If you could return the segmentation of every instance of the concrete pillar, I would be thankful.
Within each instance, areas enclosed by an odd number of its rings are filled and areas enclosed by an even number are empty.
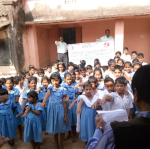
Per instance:
[[[123,53],[124,39],[124,19],[117,19],[115,23],[115,52],[120,51],[122,53]]]

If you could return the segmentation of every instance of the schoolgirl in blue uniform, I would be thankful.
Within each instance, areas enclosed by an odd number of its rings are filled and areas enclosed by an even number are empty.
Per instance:
[[[59,62],[58,67],[59,73],[63,83],[65,81],[64,76],[65,72],[66,74],[65,68],[65,64],[63,62]]]
[[[21,116],[17,117],[15,116],[21,112],[21,106],[19,102],[19,98],[20,94],[19,90],[13,87],[13,82],[12,78],[7,78],[6,81],[5,85],[7,88],[9,99],[10,100],[14,101],[16,105],[17,108],[16,109],[14,115],[15,122],[16,124],[16,128],[18,125],[18,127],[20,134],[20,136],[21,140],[23,136],[21,135],[23,135],[22,132],[22,126],[20,125],[23,125],[23,118]]]
[[[0,135],[7,137],[10,139],[9,144],[13,147],[15,147],[14,139],[16,135],[16,129],[15,120],[13,114],[13,112],[17,107],[14,101],[8,99],[8,96],[5,95],[8,95],[8,91],[5,89],[0,89],[0,97],[4,97],[0,100]]]
[[[47,119],[46,132],[47,132],[54,135],[55,142],[56,148],[62,149],[64,148],[63,145],[64,140],[65,132],[72,130],[71,129],[70,123],[68,122],[67,109],[67,101],[66,103],[67,92],[65,88],[60,86],[60,85],[62,82],[60,75],[57,73],[53,73],[52,75],[51,73],[50,82],[53,84],[48,86],[48,89],[43,102],[41,105],[41,107],[44,106],[46,106],[46,101],[49,97],[49,102],[47,112]],[[58,135],[60,132],[60,145],[58,142]]]
[[[77,114],[81,114],[80,129],[80,131],[79,138],[86,143],[88,142],[88,141],[93,135],[96,127],[95,122],[94,120],[97,114],[96,111],[96,109],[92,109],[91,107],[93,103],[95,103],[98,98],[98,96],[92,95],[92,84],[89,82],[85,82],[83,86],[85,94],[86,95],[80,95],[79,97],[79,101],[77,110]]]
[[[44,108],[40,107],[41,102],[37,102],[38,96],[37,92],[35,91],[30,91],[30,93],[29,91],[27,95],[28,97],[28,103],[26,105],[24,115],[23,113],[22,117],[25,117],[25,121],[24,136],[24,142],[28,143],[29,141],[32,144],[33,148],[41,149],[40,148],[40,143],[43,142],[42,130],[42,126],[40,116],[41,112],[45,111],[44,110]]]
[[[66,83],[62,84],[62,88],[63,86],[67,91],[68,96],[70,101],[67,101],[67,104],[68,116],[71,127],[72,125],[73,136],[74,134],[72,142],[76,142],[76,129],[77,117],[76,113],[77,105],[76,103],[75,106],[71,109],[69,109],[70,104],[77,98],[78,94],[78,88],[72,88],[78,83],[74,82],[73,83],[72,74],[68,72],[67,73],[66,72],[64,76],[65,78],[65,82]],[[66,139],[65,140],[69,139],[71,136],[71,132],[68,132],[68,135]]]

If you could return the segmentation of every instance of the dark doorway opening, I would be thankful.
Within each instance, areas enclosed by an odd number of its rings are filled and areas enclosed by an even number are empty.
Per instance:
[[[61,31],[61,33],[64,39],[64,43],[65,42],[68,44],[72,44],[76,43],[76,28],[62,28]]]

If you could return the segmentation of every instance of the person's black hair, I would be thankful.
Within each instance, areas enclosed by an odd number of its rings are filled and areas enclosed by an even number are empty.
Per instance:
[[[143,65],[139,62],[137,62],[133,64],[133,69],[134,67],[134,66],[139,65],[141,68],[142,66]]]
[[[14,83],[13,80],[13,78],[9,77],[10,78],[6,78],[6,83],[9,79],[12,83]]]
[[[50,83],[52,79],[59,79],[60,80],[59,84],[63,83],[62,82],[62,80],[59,74],[60,73],[54,72],[56,73],[52,73],[50,77]]]
[[[38,75],[40,73],[44,73],[44,69],[39,69],[38,71]]]
[[[39,71],[39,69],[35,68],[35,71]]]
[[[2,85],[5,85],[6,81],[6,78],[1,78],[0,80],[2,81]]]
[[[126,86],[128,82],[126,78],[122,76],[120,77],[115,80],[115,84],[119,83],[120,84],[124,84]]]
[[[81,73],[81,71],[86,71],[86,68],[84,67],[82,67],[79,69]]]
[[[31,77],[28,79],[28,83],[29,83],[34,80],[37,84],[37,78],[35,77]]]
[[[47,65],[47,69],[49,68],[53,68],[52,67],[51,65]]]
[[[108,77],[104,79],[104,84],[108,82],[112,82],[114,85],[114,80],[112,78]]]
[[[110,34],[110,30],[108,29],[106,29],[105,32],[106,34],[106,31],[109,31]]]
[[[57,60],[56,60],[57,63],[61,61]]]
[[[94,64],[96,62],[100,62],[99,59],[94,59]]]
[[[58,63],[57,61],[54,61],[53,64],[54,65]]]
[[[73,66],[74,68],[74,63],[73,62],[69,62],[68,64],[68,68],[69,66]]]
[[[29,68],[29,70],[34,69],[36,67],[34,65],[30,65]]]
[[[19,80],[20,82],[23,77],[19,76],[15,76],[13,80],[14,84],[17,85],[19,84]]]
[[[38,97],[38,93],[35,91],[31,91],[27,93],[28,98],[29,96],[33,98],[36,98],[37,101]]]
[[[124,47],[123,51],[124,50],[128,50],[128,47]]]
[[[115,56],[114,59],[115,61],[116,58],[119,59],[121,58],[117,56]]]
[[[142,53],[138,53],[137,56],[138,58],[142,58],[140,57],[144,58],[144,54]]]
[[[84,60],[80,60],[80,65],[81,67],[85,67],[86,63],[86,61]]]
[[[136,54],[137,56],[137,51],[133,51],[132,50],[131,55],[133,54]]]
[[[86,70],[91,69],[92,69],[92,66],[91,65],[87,65]]]
[[[64,74],[64,78],[66,79],[66,77],[71,77],[72,76],[71,73],[68,72]]]
[[[122,67],[119,65],[115,65],[113,69],[113,71],[118,70],[121,72],[122,72]]]
[[[97,83],[96,88],[98,84],[98,81],[96,77],[92,76],[90,76],[88,80],[90,83],[95,83],[96,85]]]
[[[118,59],[117,62],[117,64],[120,60],[123,64],[124,67],[124,60],[123,59]]]
[[[0,95],[8,95],[8,91],[6,89],[0,88]]]
[[[139,62],[139,60],[137,59],[133,59],[132,62],[132,64]]]
[[[79,65],[75,64],[74,65],[74,69],[79,69]]]
[[[149,95],[150,91],[150,65],[147,65],[140,67],[135,73],[132,80],[132,85],[131,85],[133,92],[134,95],[136,90],[139,96],[140,100],[142,100],[146,103],[149,103],[150,105],[150,99]]]
[[[121,52],[119,51],[118,50],[115,54],[115,55],[118,54],[121,56]]]
[[[85,89],[85,87],[90,86],[92,87],[92,84],[88,81],[83,84],[83,88]]]
[[[97,64],[98,65],[101,67],[101,64],[99,62],[95,62],[94,65],[95,68]]]
[[[58,67],[58,71],[59,69],[59,65],[62,65],[64,67],[63,71],[67,70],[66,69],[66,67],[64,63],[65,62],[59,62]]]
[[[128,65],[132,67],[132,63],[128,61],[126,61],[124,65],[125,68],[125,65]]]
[[[41,83],[45,80],[47,80],[49,84],[49,79],[46,77],[42,77],[41,82]]]
[[[71,72],[71,75],[76,75],[75,72]]]
[[[95,68],[93,74],[93,76],[95,76],[95,72],[98,71],[99,71],[101,75],[101,80],[103,78],[101,69],[99,68]]]
[[[0,83],[0,89],[2,89],[2,85]]]
[[[115,63],[116,63],[114,59],[110,59],[108,62],[108,66],[110,66]]]
[[[79,72],[80,73],[79,69],[75,69],[75,72]]]

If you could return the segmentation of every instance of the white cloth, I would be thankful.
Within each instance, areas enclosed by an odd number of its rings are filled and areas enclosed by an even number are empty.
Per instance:
[[[148,64],[144,62],[143,61],[142,66],[146,65]]]
[[[105,79],[107,75],[114,80],[115,80],[115,76],[114,75],[110,70],[106,70],[105,73]]]
[[[20,93],[19,102],[21,106],[22,107],[24,100],[23,101],[25,89],[24,86],[22,90],[17,84],[16,86],[14,87],[18,89]]]
[[[49,76],[53,73],[50,72],[50,74],[47,70],[45,73],[45,74],[47,77],[51,77]]]
[[[103,35],[100,39],[100,41],[104,41],[113,40],[115,39],[111,36],[107,37],[106,34],[104,37]]]
[[[28,83],[28,79],[25,78],[24,81],[24,91],[25,91],[29,90]]]
[[[123,59],[125,61],[130,61],[131,63],[131,57],[128,53],[127,55],[123,54],[121,55],[121,59]]]
[[[79,92],[82,92],[83,87],[81,86],[79,86],[78,90],[79,88]],[[81,80],[80,78],[78,81],[75,82],[79,84],[83,82]]]
[[[52,68],[52,73],[57,72],[59,71],[54,69],[56,68],[52,67]]]
[[[129,115],[129,112],[132,107],[133,109],[133,103],[132,105],[133,100],[133,96],[130,95],[132,94],[126,95],[125,93],[123,99],[119,96],[117,92],[113,92],[109,94],[112,98],[110,102],[110,110],[113,110],[122,109],[126,110],[128,115]]]
[[[55,40],[55,43],[57,47],[57,53],[66,53],[68,49],[68,47],[66,43],[64,42],[60,42],[62,41],[56,42]]]
[[[88,98],[84,95],[80,95],[80,99],[84,99],[83,100],[87,107],[91,107],[97,100],[98,98],[99,97],[94,95],[91,103]],[[76,131],[79,132],[80,132],[80,127],[81,115],[79,114],[77,114],[77,120]],[[78,102],[79,102],[79,101],[78,100]]]

